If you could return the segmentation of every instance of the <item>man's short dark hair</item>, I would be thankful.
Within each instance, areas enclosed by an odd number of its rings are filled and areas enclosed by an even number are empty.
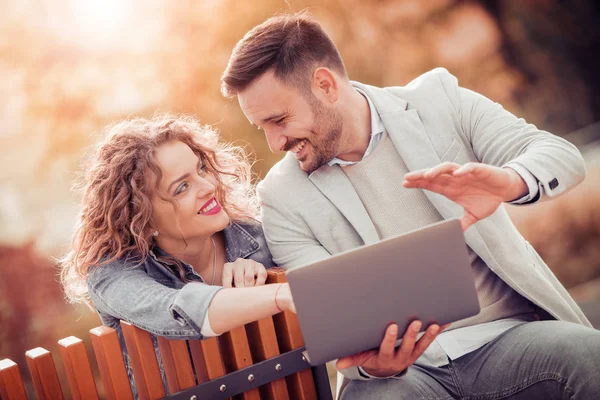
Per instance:
[[[233,97],[245,89],[254,81],[268,71],[272,70],[277,78],[285,84],[294,86],[304,91],[309,90],[312,72],[319,67],[326,67],[342,75],[347,76],[342,59],[334,43],[317,22],[308,13],[297,13],[299,14],[275,16],[250,30],[236,45],[221,79],[222,83],[221,90],[226,97]]]

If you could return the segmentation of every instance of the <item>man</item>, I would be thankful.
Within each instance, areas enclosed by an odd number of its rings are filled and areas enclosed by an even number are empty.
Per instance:
[[[557,196],[583,180],[586,168],[578,150],[566,141],[526,123],[483,96],[458,86],[456,79],[442,68],[428,72],[404,87],[379,88],[350,81],[336,47],[317,22],[305,14],[274,17],[249,31],[235,48],[221,82],[226,96],[235,96],[249,121],[264,131],[271,150],[288,152],[259,186],[265,234],[275,262],[285,268],[314,262],[336,253],[392,236],[445,219],[461,216],[482,313],[453,324],[444,331],[434,324],[417,340],[421,322],[415,321],[408,329],[399,348],[395,348],[398,325],[390,325],[378,351],[366,352],[338,360],[337,366],[351,381],[342,394],[344,398],[482,398],[592,398],[600,392],[600,332],[590,329],[588,320],[532,247],[521,236],[509,219],[501,203],[527,204]]]

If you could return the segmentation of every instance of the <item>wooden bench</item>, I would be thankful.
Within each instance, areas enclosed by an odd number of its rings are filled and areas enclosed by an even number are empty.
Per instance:
[[[313,399],[332,400],[326,366],[310,367],[303,355],[304,344],[295,314],[284,312],[230,331],[217,338],[202,340],[169,340],[158,336],[158,343],[167,383],[167,389],[163,384],[157,359],[150,334],[126,322],[121,322],[139,399],[183,399],[187,400],[236,398],[245,400],[272,399],[308,400]],[[105,398],[110,399],[133,399],[117,334],[113,328],[101,326],[90,330],[90,334]],[[85,347],[81,339],[72,336],[59,340],[61,356],[73,399],[99,399],[99,394]],[[49,351],[38,347],[25,353],[34,388],[38,399],[58,400],[64,398],[52,355]],[[8,358],[0,361],[0,400],[28,399],[19,366]],[[276,268],[269,271],[268,283],[286,282],[283,269]]]

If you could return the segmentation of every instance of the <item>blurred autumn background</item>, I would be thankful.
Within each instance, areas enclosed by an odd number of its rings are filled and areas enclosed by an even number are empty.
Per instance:
[[[255,171],[260,178],[283,154],[270,154],[261,134],[249,126],[236,102],[221,98],[219,79],[233,47],[246,31],[275,13],[309,9],[338,45],[352,79],[375,85],[403,85],[423,72],[442,65],[459,78],[461,85],[484,94],[540,128],[565,137],[577,145],[586,157],[589,175],[585,183],[555,201],[509,210],[516,224],[600,328],[600,122],[600,6],[596,1],[516,0],[476,1],[431,0],[363,1],[353,0],[299,1],[262,0],[258,1],[211,0],[185,1],[93,0],[5,1],[0,7],[0,292],[0,359],[9,358],[19,363],[23,377],[30,380],[23,352],[40,345],[53,352],[64,388],[67,384],[58,359],[57,340],[73,334],[88,341],[88,330],[100,323],[96,315],[83,307],[66,304],[57,280],[56,259],[67,251],[78,207],[78,195],[70,190],[79,167],[105,124],[132,115],[151,116],[156,110],[190,114],[220,130],[224,139],[245,145],[256,157]]]

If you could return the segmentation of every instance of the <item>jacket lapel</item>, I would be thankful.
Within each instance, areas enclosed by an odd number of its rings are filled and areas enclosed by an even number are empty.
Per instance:
[[[433,167],[443,162],[433,146],[416,109],[407,109],[408,105],[406,101],[384,89],[353,82],[353,85],[358,87],[365,91],[374,104],[378,111],[389,136],[410,172]],[[464,211],[460,205],[439,194],[426,190],[425,194],[444,219],[462,218]],[[485,260],[493,259],[476,225],[472,225],[464,234],[467,244],[481,257]],[[492,269],[496,269],[494,263],[488,263]],[[485,223],[488,221],[481,221],[477,224]]]
[[[350,223],[358,233],[365,244],[371,244],[379,241],[379,237],[375,228],[368,214],[350,181],[338,165],[332,166],[325,165],[308,176],[313,183],[334,205],[344,216]]]

